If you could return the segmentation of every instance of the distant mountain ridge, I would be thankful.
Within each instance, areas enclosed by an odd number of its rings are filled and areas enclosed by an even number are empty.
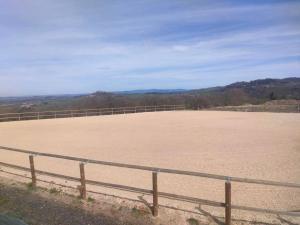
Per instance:
[[[300,100],[300,78],[292,77],[281,79],[271,79],[271,78],[255,80],[247,82],[237,82],[224,86],[191,90],[179,89],[156,89],[110,92],[105,92],[99,91],[91,94],[73,95],[47,96],[39,96],[15,98],[0,98],[0,112],[12,112],[35,111],[74,109],[98,108],[145,105],[184,104],[188,108],[205,108],[219,106],[234,106],[246,104],[261,104],[271,100],[284,100],[289,99]]]
[[[159,93],[157,94],[164,93],[180,93],[190,91],[186,89],[140,89],[138,90],[121,91],[114,92],[112,93],[119,94],[152,94]]]

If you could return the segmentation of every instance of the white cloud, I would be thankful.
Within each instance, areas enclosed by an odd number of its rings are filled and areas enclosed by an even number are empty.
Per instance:
[[[236,79],[240,80],[262,76],[266,73],[276,76],[299,75],[300,36],[299,27],[300,16],[297,12],[300,7],[300,3],[296,2],[252,5],[247,4],[237,5],[229,5],[222,2],[177,1],[167,2],[138,1],[134,2],[117,1],[113,3],[106,1],[42,1],[24,1],[13,0],[11,4],[0,0],[0,29],[1,39],[0,46],[2,54],[0,56],[0,95],[12,95],[17,89],[25,93],[40,93],[44,90],[62,93],[73,91],[86,92],[98,89],[130,89],[131,85],[140,85],[140,88],[154,88],[167,80],[174,83],[166,85],[177,87],[184,85],[192,87],[200,84],[210,86],[213,80],[216,84]],[[15,90],[4,88],[7,82],[18,84]],[[35,85],[29,85],[38,81],[41,88],[37,89]]]

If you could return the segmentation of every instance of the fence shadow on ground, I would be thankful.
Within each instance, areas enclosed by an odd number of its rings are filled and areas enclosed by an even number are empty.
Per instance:
[[[249,183],[262,185],[279,186],[289,188],[300,188],[300,184],[267,180],[261,180],[249,178],[234,177],[221,175],[190,171],[145,166],[96,160],[63,155],[58,155],[49,153],[39,152],[0,146],[0,150],[17,152],[29,155],[30,168],[2,162],[0,162],[0,166],[7,168],[29,172],[31,173],[32,186],[36,187],[36,181],[46,182],[35,175],[47,176],[80,183],[78,190],[80,191],[80,197],[85,200],[86,196],[86,192],[98,194],[103,194],[90,190],[86,190],[86,185],[89,185],[115,189],[125,191],[142,194],[142,197],[138,199],[140,200],[134,199],[134,201],[138,201],[144,204],[151,209],[151,204],[146,201],[143,197],[143,195],[149,195],[153,197],[152,206],[152,210],[153,216],[157,216],[157,212],[158,206],[163,207],[167,207],[164,205],[158,204],[158,197],[178,201],[211,206],[216,207],[221,207],[225,209],[225,214],[226,224],[229,225],[231,220],[231,209],[265,213],[277,215],[285,215],[299,217],[299,213],[295,211],[282,211],[269,209],[265,209],[246,206],[234,205],[231,204],[231,182]],[[163,192],[158,192],[157,183],[157,177],[158,173],[176,174],[181,175],[207,178],[221,180],[225,181],[225,202],[220,202],[192,197]],[[147,171],[152,173],[152,189],[145,189],[134,187],[85,179],[84,165],[87,163],[110,166],[138,170]],[[36,156],[62,159],[79,162],[80,170],[80,178],[72,176],[68,176],[56,173],[38,170],[35,169],[34,164],[34,158]],[[218,224],[222,223],[219,217],[215,216],[199,207],[197,208],[198,214],[205,215]],[[113,197],[122,197],[120,196],[110,195]],[[294,225],[291,221],[289,225]],[[269,224],[263,222],[260,224]],[[133,200],[128,198],[125,200]]]
[[[185,213],[190,213],[191,215],[195,215],[204,216],[209,220],[219,225],[224,225],[224,217],[220,216],[214,215],[210,212],[206,210],[204,210],[201,204],[195,207],[195,211],[173,206],[161,204],[159,204],[159,207],[168,209]],[[122,200],[126,200],[126,201],[139,203],[145,205],[151,212],[153,211],[153,207],[151,203],[147,201],[144,197],[145,194],[137,196],[137,199],[116,195],[109,194],[102,192],[97,191],[87,190],[87,192],[92,194],[99,195],[106,197],[110,197]],[[286,218],[281,217],[283,216],[277,215],[278,223],[274,222],[273,223],[262,221],[263,220],[257,221],[238,219],[232,218],[232,222],[245,223],[260,225],[281,225],[281,223],[285,223],[289,225],[299,225],[296,223],[294,223]],[[77,192],[77,188],[72,186],[60,184],[55,182],[38,179],[39,182],[41,182],[59,187],[67,188],[72,190],[76,190]],[[17,176],[31,180],[31,178],[27,176],[19,174],[6,171],[2,169],[0,171],[11,175]],[[68,194],[67,191],[66,194]]]

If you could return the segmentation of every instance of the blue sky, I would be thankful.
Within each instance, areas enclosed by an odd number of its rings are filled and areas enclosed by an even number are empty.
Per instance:
[[[0,96],[8,96],[77,93],[87,93],[99,90],[110,91],[158,88],[200,88],[227,84],[237,81],[258,79],[267,77],[280,78],[290,76],[300,77],[300,1],[224,1],[180,0],[42,0],[0,0]]]

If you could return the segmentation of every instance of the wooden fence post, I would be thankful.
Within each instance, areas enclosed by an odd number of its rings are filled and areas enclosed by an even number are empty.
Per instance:
[[[86,197],[86,185],[85,176],[84,163],[81,163],[79,164],[80,168],[80,180],[81,184],[80,189],[80,197],[83,199],[87,198]]]
[[[32,183],[32,187],[36,187],[36,177],[34,163],[33,155],[29,155],[30,168],[31,172]]]
[[[231,183],[229,179],[225,182],[225,225],[231,225]]]
[[[152,175],[153,191],[153,215],[154,217],[158,216],[158,189],[157,176],[157,172],[153,172]]]

